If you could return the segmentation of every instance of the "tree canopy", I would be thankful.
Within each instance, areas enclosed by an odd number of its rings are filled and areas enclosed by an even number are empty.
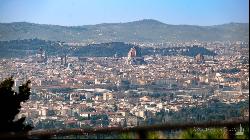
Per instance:
[[[21,102],[25,102],[29,99],[30,93],[30,89],[29,84],[32,82],[29,80],[24,84],[20,86],[18,92],[17,92],[13,90],[14,82],[13,78],[12,77],[6,79],[0,83],[0,109],[1,113],[0,118],[0,133],[17,132],[27,132],[33,128],[32,126],[24,124],[25,118],[25,117],[15,120],[16,115],[20,112],[21,104]]]

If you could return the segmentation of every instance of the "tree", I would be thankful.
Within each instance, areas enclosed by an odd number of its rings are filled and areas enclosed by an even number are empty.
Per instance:
[[[29,84],[32,82],[29,80],[24,84],[20,86],[19,87],[19,91],[17,92],[16,93],[13,89],[14,81],[12,77],[6,79],[0,83],[0,109],[1,113],[0,118],[0,133],[17,132],[27,132],[33,128],[32,126],[23,124],[25,120],[25,117],[23,117],[17,120],[14,120],[16,115],[20,112],[21,105],[21,102],[25,102],[29,99],[30,93],[30,89]]]

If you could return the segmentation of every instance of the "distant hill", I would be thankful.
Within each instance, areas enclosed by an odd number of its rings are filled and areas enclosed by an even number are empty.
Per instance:
[[[160,55],[164,56],[171,55],[184,55],[193,57],[200,53],[204,55],[216,55],[215,53],[202,47],[194,46],[179,47],[165,48],[156,48],[158,49],[148,47],[146,48],[141,48],[132,44],[121,42],[113,42],[96,44],[92,44],[85,46],[71,46],[63,45],[63,42],[48,41],[36,39],[28,39],[24,40],[1,41],[0,42],[0,57],[8,58],[13,57],[22,57],[36,54],[40,48],[46,51],[49,56],[53,55],[53,56],[57,55],[58,56],[66,54],[69,56],[88,57],[114,57],[116,53],[118,57],[123,57],[127,56],[129,50],[133,47],[135,47],[137,51],[137,56],[154,55]]]
[[[37,39],[47,40],[69,42],[99,43],[110,42],[155,42],[174,41],[178,40],[185,41],[195,40],[208,41],[224,41],[228,40],[232,41],[234,40],[245,41],[249,40],[249,23],[232,23],[220,25],[210,26],[179,25],[172,25],[163,23],[156,20],[148,19],[143,20],[124,23],[106,23],[94,25],[74,26],[63,26],[53,25],[37,24],[24,22],[4,23],[0,23],[0,41],[15,40],[30,39],[39,38]]]

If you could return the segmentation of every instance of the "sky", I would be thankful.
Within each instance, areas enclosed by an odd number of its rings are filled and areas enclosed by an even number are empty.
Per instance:
[[[19,22],[28,22],[44,24],[49,24],[69,26],[90,25],[104,23],[113,23],[128,22],[145,19],[154,19],[169,24],[180,25],[180,24],[205,26],[223,24],[232,22],[243,23],[249,23],[249,0],[0,0],[0,23]]]

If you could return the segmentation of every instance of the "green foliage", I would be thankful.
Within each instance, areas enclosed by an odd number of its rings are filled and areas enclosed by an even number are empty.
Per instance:
[[[93,115],[90,117],[91,123],[96,124],[102,124],[104,126],[108,126],[109,124],[108,116],[106,115]]]
[[[10,23],[0,23],[0,32],[1,40],[7,40],[26,39],[37,38],[45,40],[61,41],[68,42],[78,42],[91,43],[92,41],[100,43],[103,42],[117,41],[132,42],[136,41],[145,42],[155,42],[174,41],[178,40],[183,41],[199,40],[208,41],[238,40],[242,40],[249,41],[249,32],[248,34],[249,27],[248,23],[233,23],[215,26],[203,26],[181,25],[173,25],[165,24],[155,20],[142,20],[140,21],[130,22],[126,23],[106,24],[91,25],[70,27],[51,25],[45,25],[22,22]],[[96,31],[101,30],[103,35],[101,35]],[[136,35],[134,34],[136,31]]]
[[[92,129],[93,127],[88,125],[84,125],[80,128],[87,129]]]
[[[52,116],[56,115],[56,112],[53,110],[48,110],[48,116]]]
[[[164,116],[169,117],[169,119],[173,122],[183,122],[187,121],[196,122],[205,122],[214,120],[218,121],[221,120],[225,120],[234,117],[242,117],[243,113],[243,108],[247,108],[249,105],[249,100],[245,101],[244,101],[233,104],[227,104],[220,102],[212,102],[208,104],[210,105],[198,107],[190,107],[184,108],[177,112],[171,112],[173,111],[168,112],[166,111],[162,111],[158,113],[156,113],[156,119],[157,117],[159,121],[156,121],[156,123],[163,123],[164,119],[161,118],[166,117]]]
[[[133,47],[135,47],[137,51],[137,56],[142,56],[146,55],[159,54],[164,56],[169,55],[175,55],[180,54],[178,55],[196,56],[197,54],[210,55],[216,55],[215,53],[203,47],[192,46],[192,47],[188,46],[184,47],[161,48],[156,49],[148,47],[142,48],[135,45],[121,42],[115,42],[95,44],[90,44],[86,46],[80,46],[70,47],[67,45],[62,45],[61,47],[62,42],[57,42],[49,41],[34,39],[24,40],[1,41],[0,42],[0,57],[6,57],[4,58],[15,57],[23,57],[27,55],[32,55],[36,54],[39,49],[41,48],[46,51],[48,55],[63,55],[67,52],[67,55],[71,55],[81,57],[113,57],[117,53],[119,57],[123,57],[127,56],[128,51]],[[52,92],[61,92],[66,93],[70,92],[75,89],[69,88],[54,88],[49,90]],[[130,83],[124,80],[125,85]],[[172,88],[176,88],[176,85],[172,85]],[[184,49],[184,48],[189,51],[180,51]]]
[[[136,138],[135,133],[129,132],[127,133],[123,133],[119,134],[119,139],[135,139]]]
[[[40,121],[37,123],[35,128],[33,129],[56,129],[54,128],[61,129],[67,127],[65,126],[67,125],[63,124],[63,121],[49,120],[44,120]]]
[[[88,120],[88,118],[80,116],[78,119],[78,121],[81,121]]]
[[[0,119],[0,132],[26,132],[32,129],[33,128],[29,125],[27,125],[23,124],[25,120],[25,117],[23,117],[15,121],[14,122],[15,117],[20,111],[21,106],[20,103],[28,100],[30,95],[30,89],[29,84],[32,82],[28,80],[26,83],[20,86],[19,87],[19,92],[16,92],[12,89],[14,84],[14,81],[11,76],[11,78],[6,79],[0,83],[0,109],[2,113],[1,112]]]
[[[118,107],[115,103],[114,105],[114,112],[117,112],[118,111]]]
[[[95,102],[91,99],[87,99],[86,102],[88,103],[92,103]]]
[[[164,139],[167,137],[160,131],[148,131],[150,132],[145,131],[147,139]],[[139,135],[136,133],[130,132],[126,132],[128,133],[123,133],[119,134],[119,139],[134,139],[139,138]]]
[[[179,137],[181,139],[225,139],[227,138],[227,134],[226,130],[219,128],[213,128],[211,129],[201,130],[193,129],[189,129],[182,132],[181,133]]]
[[[165,137],[162,135],[163,134],[159,132],[161,131],[150,131],[152,132],[148,132],[147,135],[147,139],[162,139]]]
[[[243,128],[243,135],[236,135],[236,139],[249,139],[249,123],[248,125],[244,125],[242,126]],[[239,130],[238,129],[238,131],[239,131]]]

